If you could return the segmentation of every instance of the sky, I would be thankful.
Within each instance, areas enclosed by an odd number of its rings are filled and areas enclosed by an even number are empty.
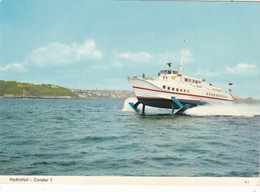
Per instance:
[[[0,80],[10,80],[40,84],[53,84],[75,89],[133,90],[126,77],[138,74],[156,75],[161,69],[167,69],[166,63],[171,62],[176,70],[181,61],[181,52],[184,39],[186,42],[183,69],[183,75],[204,79],[208,82],[220,86],[224,91],[228,91],[228,83],[233,83],[232,89],[234,96],[260,98],[260,3],[254,2],[183,2],[161,1],[97,1],[79,0],[75,1],[67,0],[34,0],[20,1],[0,0]]]

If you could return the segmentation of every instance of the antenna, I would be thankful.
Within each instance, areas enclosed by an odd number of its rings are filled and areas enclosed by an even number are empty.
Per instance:
[[[167,63],[168,67],[169,65],[169,70],[171,70],[171,67],[172,63]]]
[[[184,40],[182,52],[181,63],[179,67],[178,68],[178,73],[181,74],[182,74],[183,67],[184,55],[185,44],[185,40]]]

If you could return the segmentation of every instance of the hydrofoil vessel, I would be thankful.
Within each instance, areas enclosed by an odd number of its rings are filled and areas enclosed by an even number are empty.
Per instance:
[[[181,63],[177,70],[171,70],[171,63],[167,63],[169,69],[161,70],[156,77],[145,76],[145,74],[128,77],[128,79],[134,90],[134,92],[138,101],[135,103],[128,103],[135,111],[139,113],[141,111],[137,108],[139,104],[143,104],[142,111],[143,115],[145,112],[145,106],[149,106],[154,107],[171,109],[173,114],[180,114],[189,108],[195,107],[201,105],[207,104],[224,103],[233,103],[236,99],[231,93],[231,89],[229,89],[229,93],[223,92],[220,87],[206,82],[205,79],[200,79],[184,75],[182,74],[184,53],[185,41],[184,42],[182,52]]]

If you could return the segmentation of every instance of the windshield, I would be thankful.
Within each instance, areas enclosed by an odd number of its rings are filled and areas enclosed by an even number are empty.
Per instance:
[[[171,70],[162,70],[161,69],[160,74],[177,74],[177,71]]]

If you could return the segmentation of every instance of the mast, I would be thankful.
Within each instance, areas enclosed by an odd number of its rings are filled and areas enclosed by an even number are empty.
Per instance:
[[[184,40],[182,52],[181,63],[178,68],[178,73],[181,74],[182,74],[183,67],[184,55],[185,44],[185,40]]]

